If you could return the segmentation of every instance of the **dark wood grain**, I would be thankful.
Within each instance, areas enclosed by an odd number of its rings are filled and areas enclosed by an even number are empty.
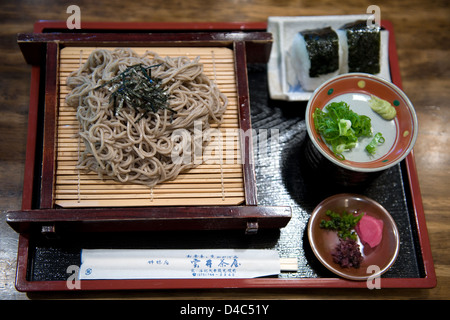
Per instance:
[[[251,120],[247,70],[247,60],[245,52],[245,42],[239,41],[234,43],[235,57],[235,63],[237,87],[239,111],[240,130],[241,128],[245,134],[241,136],[241,151],[243,155],[243,171],[245,187],[246,204],[251,205],[257,205],[256,190],[256,182],[253,158],[253,154],[251,128]]]
[[[418,115],[420,130],[414,151],[434,262],[438,279],[436,289],[331,290],[312,289],[296,290],[266,289],[244,290],[184,290],[116,293],[90,293],[83,296],[88,298],[105,297],[164,299],[205,298],[228,299],[262,298],[267,299],[337,298],[422,299],[450,299],[450,227],[448,216],[450,209],[449,195],[450,185],[450,156],[448,151],[450,110],[448,103],[450,99],[450,63],[448,58],[450,49],[450,8],[447,0],[430,1],[414,0],[407,1],[391,0],[381,0],[376,3],[380,7],[382,19],[391,21],[395,31],[403,88],[414,105]],[[0,206],[3,211],[21,209],[28,117],[31,67],[26,64],[16,42],[16,34],[33,32],[33,23],[40,19],[65,21],[68,16],[66,12],[67,2],[42,1],[34,2],[20,0],[12,2],[2,2],[0,9],[0,49],[2,60],[0,67],[0,133],[2,137],[0,144]],[[353,0],[334,1],[328,0],[319,2],[311,0],[296,1],[282,0],[204,1],[200,0],[151,2],[134,1],[128,2],[115,0],[105,1],[98,0],[94,3],[86,1],[79,2],[82,21],[123,22],[141,21],[164,22],[206,22],[210,21],[245,22],[266,21],[269,16],[358,14],[365,13],[368,4]],[[12,230],[2,227],[2,236],[17,237]],[[36,295],[33,297],[65,297],[56,293],[52,295]]]
[[[58,83],[57,79],[59,60],[58,61],[59,45],[55,42],[50,42],[46,44],[46,58],[45,87],[44,122],[43,145],[42,174],[40,204],[40,208],[50,208],[53,206],[54,188],[55,185],[54,178],[56,170],[56,145],[57,117]]]
[[[255,223],[258,229],[271,228],[280,228],[285,226],[291,218],[291,207],[264,207],[250,206],[184,207],[172,207],[128,208],[110,208],[106,211],[102,208],[62,209],[41,209],[37,210],[9,211],[7,216],[8,222],[18,233],[31,233],[32,224],[39,226],[57,226],[63,230],[69,230],[73,232],[118,232],[166,230],[203,230],[236,229],[245,230],[249,228],[248,222]]]

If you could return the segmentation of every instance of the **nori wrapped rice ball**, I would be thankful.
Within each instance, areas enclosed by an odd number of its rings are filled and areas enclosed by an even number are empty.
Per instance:
[[[341,44],[344,48],[344,52],[347,51],[348,55],[348,59],[346,65],[348,66],[348,70],[343,70],[344,72],[361,72],[373,74],[377,74],[380,73],[380,27],[368,27],[366,20],[360,20],[358,21],[346,24],[340,28],[339,33],[342,39]]]
[[[307,30],[300,32],[305,41],[311,65],[309,72],[309,77],[317,77],[321,75],[328,74],[339,69],[339,56],[338,51],[339,43],[337,34],[329,27],[323,29]]]
[[[310,30],[304,30],[296,34],[290,52],[291,63],[296,73],[296,75],[303,89],[308,90],[315,90],[320,84],[339,73],[340,59],[340,52],[339,39],[337,33],[330,27],[325,28]]]

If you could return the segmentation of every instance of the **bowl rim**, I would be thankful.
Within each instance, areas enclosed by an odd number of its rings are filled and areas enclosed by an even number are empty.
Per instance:
[[[305,113],[305,123],[309,138],[317,150],[327,159],[338,166],[351,171],[368,173],[379,172],[387,169],[397,164],[406,158],[410,153],[412,151],[417,139],[418,133],[418,119],[413,105],[407,95],[398,86],[383,78],[371,74],[358,72],[348,73],[338,75],[331,78],[326,81],[313,91],[313,93],[308,101]],[[312,107],[310,103],[314,100],[313,98],[325,87],[330,83],[337,81],[341,78],[346,78],[350,76],[373,79],[389,87],[398,93],[406,103],[406,105],[409,110],[412,117],[413,127],[411,142],[408,147],[399,158],[394,161],[387,162],[385,165],[373,168],[355,167],[347,164],[339,160],[325,151],[321,146],[317,144],[315,137],[317,133],[313,132],[309,119],[309,114]]]
[[[308,239],[312,250],[317,259],[330,271],[344,278],[351,280],[366,280],[380,276],[390,269],[390,268],[395,262],[398,256],[400,248],[400,238],[398,229],[395,221],[386,209],[378,202],[366,196],[352,193],[339,193],[326,198],[317,205],[312,212],[307,227]],[[329,202],[341,197],[346,198],[358,198],[367,201],[380,209],[386,216],[392,226],[395,239],[395,249],[394,253],[385,267],[374,273],[363,276],[357,276],[346,273],[338,269],[327,263],[318,250],[315,244],[313,236],[313,230],[314,222],[317,217],[320,210],[323,207]]]

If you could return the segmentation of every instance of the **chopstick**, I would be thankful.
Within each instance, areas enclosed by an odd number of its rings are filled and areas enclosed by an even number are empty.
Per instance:
[[[280,258],[280,268],[281,272],[296,272],[298,269],[298,265],[297,258]]]

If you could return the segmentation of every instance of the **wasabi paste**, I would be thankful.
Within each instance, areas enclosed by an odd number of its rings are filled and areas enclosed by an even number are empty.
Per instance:
[[[387,101],[379,98],[372,95],[370,101],[369,99],[369,104],[372,109],[373,110],[386,120],[391,120],[395,118],[396,116],[396,109]]]

